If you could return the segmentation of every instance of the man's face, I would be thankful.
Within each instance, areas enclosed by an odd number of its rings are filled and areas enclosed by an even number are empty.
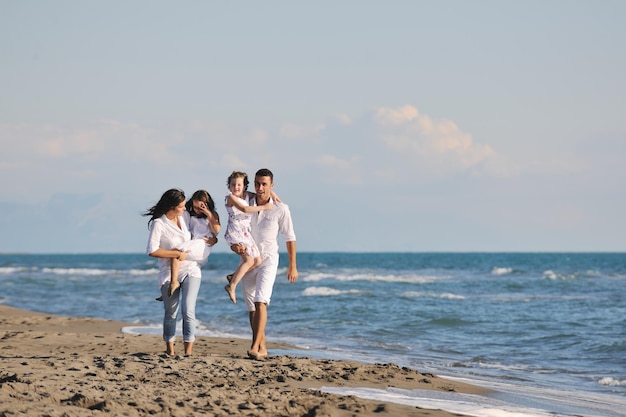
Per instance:
[[[257,195],[257,200],[265,201],[269,200],[273,186],[273,182],[269,176],[257,176],[254,181],[255,191]]]

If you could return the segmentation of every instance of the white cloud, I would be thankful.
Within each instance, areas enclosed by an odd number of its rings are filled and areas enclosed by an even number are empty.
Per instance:
[[[334,119],[338,121],[340,123],[347,126],[347,125],[351,125],[353,122],[352,118],[349,116],[345,114],[335,114],[334,117]]]
[[[266,145],[269,135],[266,129],[258,128],[253,128],[249,133],[244,136],[247,138],[251,144],[258,145]]]
[[[327,178],[332,179],[333,182],[343,184],[361,184],[363,181],[358,165],[361,158],[354,156],[348,159],[343,159],[334,155],[324,154],[315,159],[315,163],[327,169],[332,174]]]
[[[386,108],[379,108],[376,112],[375,119],[379,125],[386,126],[395,126],[404,124],[420,116],[417,108],[409,105],[404,106],[396,109]]]
[[[379,128],[379,139],[387,148],[392,150],[400,156],[422,163],[427,169],[445,173],[477,168],[499,157],[494,149],[488,145],[475,143],[471,134],[463,131],[451,120],[435,120],[428,116],[420,113],[416,107],[407,105],[396,109],[390,108],[380,108],[375,112],[374,119]]]

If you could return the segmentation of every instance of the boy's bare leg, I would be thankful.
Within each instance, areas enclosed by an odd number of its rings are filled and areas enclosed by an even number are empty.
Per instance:
[[[267,304],[258,302],[255,305],[255,311],[250,313],[250,322],[253,335],[251,348],[248,352],[248,355],[253,358],[259,360],[267,359],[268,353],[266,348],[265,331],[267,320]]]

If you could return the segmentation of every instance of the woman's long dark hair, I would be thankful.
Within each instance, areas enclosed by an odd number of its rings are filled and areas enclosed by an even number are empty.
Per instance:
[[[201,218],[206,218],[206,215],[203,213],[197,214],[193,208],[193,200],[204,202],[208,209],[219,222],[219,216],[215,209],[215,205],[214,201],[209,193],[205,190],[197,190],[192,196],[186,203],[186,208],[191,216],[195,216]]]
[[[169,189],[163,194],[158,202],[152,207],[142,214],[144,216],[150,216],[148,223],[148,227],[152,221],[160,217],[165,214],[169,211],[175,208],[182,202],[186,199],[185,195],[183,191],[179,189]]]

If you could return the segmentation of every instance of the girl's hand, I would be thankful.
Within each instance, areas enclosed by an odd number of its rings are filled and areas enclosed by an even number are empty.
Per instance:
[[[204,239],[208,246],[213,246],[216,244],[218,240],[216,236],[209,235],[211,236],[205,236]]]

